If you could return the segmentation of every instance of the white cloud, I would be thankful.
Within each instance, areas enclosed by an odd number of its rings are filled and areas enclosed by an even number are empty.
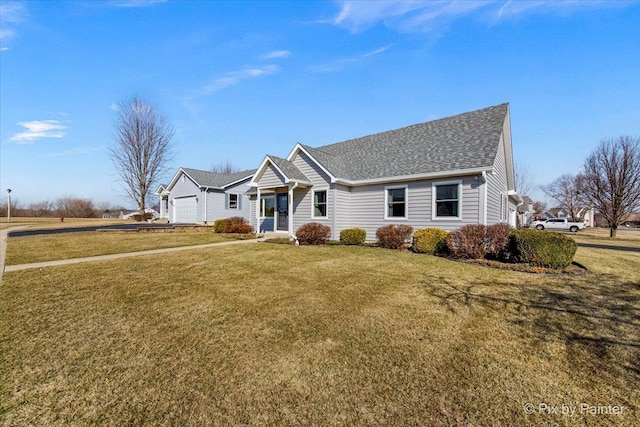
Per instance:
[[[263,76],[274,74],[280,71],[280,67],[274,64],[270,64],[263,67],[249,67],[239,70],[229,72],[225,75],[216,79],[212,84],[203,88],[202,92],[202,96],[210,95],[222,89],[235,85],[244,80],[251,79]]]
[[[469,16],[476,16],[489,23],[495,23],[503,19],[509,18],[513,19],[529,13],[567,13],[575,11],[619,7],[631,4],[627,2],[596,1],[581,1],[577,0],[557,1],[525,0],[512,1],[488,0],[470,0],[462,1],[450,0],[434,1],[416,0],[364,2],[363,1],[342,1],[340,11],[332,21],[333,24],[347,29],[355,33],[361,32],[381,23],[392,30],[404,33],[429,33],[441,31],[447,27],[455,20]]]
[[[10,48],[4,45],[6,42],[16,36],[15,26],[25,21],[28,16],[28,12],[23,3],[13,2],[4,2],[0,4],[0,41],[3,45],[0,49],[0,51],[6,51]]]
[[[27,130],[19,133],[18,133],[10,138],[10,140],[18,142],[20,144],[27,144],[42,138],[60,138],[64,137],[64,132],[62,131],[68,127],[63,125],[57,120],[47,120],[41,121],[35,120],[28,122],[19,122],[18,124]]]
[[[273,59],[286,58],[290,56],[291,52],[287,50],[280,50],[276,51],[272,51],[267,53],[260,56],[260,59]]]
[[[323,64],[313,66],[309,68],[309,71],[317,73],[325,73],[338,72],[351,67],[358,65],[367,58],[381,54],[391,48],[391,45],[385,45],[375,50],[351,57],[340,59]]]

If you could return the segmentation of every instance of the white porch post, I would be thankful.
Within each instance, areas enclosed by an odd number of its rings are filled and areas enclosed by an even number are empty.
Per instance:
[[[259,234],[261,230],[260,229],[260,218],[261,204],[261,194],[260,189],[258,186],[257,189],[256,210],[256,233]]]
[[[292,187],[290,184],[289,186],[288,197],[288,224],[289,236],[292,237],[294,236],[293,225],[293,188],[296,186]]]

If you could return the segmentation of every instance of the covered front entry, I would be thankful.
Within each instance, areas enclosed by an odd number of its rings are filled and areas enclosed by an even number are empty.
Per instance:
[[[288,231],[289,227],[289,208],[288,193],[278,193],[276,203],[277,221],[277,231]]]

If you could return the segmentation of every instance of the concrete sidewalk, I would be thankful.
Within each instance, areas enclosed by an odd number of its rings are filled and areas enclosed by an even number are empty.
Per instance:
[[[261,239],[237,240],[199,245],[149,250],[134,252],[105,255],[86,257],[26,264],[8,266],[4,267],[4,261],[6,250],[7,229],[1,230],[2,234],[0,237],[0,262],[3,268],[0,271],[0,282],[2,279],[2,272],[9,272],[30,269],[87,262],[110,260],[146,255],[159,254],[221,246],[255,243]]]

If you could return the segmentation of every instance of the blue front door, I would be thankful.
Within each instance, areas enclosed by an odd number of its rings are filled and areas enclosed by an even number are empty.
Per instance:
[[[288,193],[281,193],[277,195],[277,231],[288,231]]]

